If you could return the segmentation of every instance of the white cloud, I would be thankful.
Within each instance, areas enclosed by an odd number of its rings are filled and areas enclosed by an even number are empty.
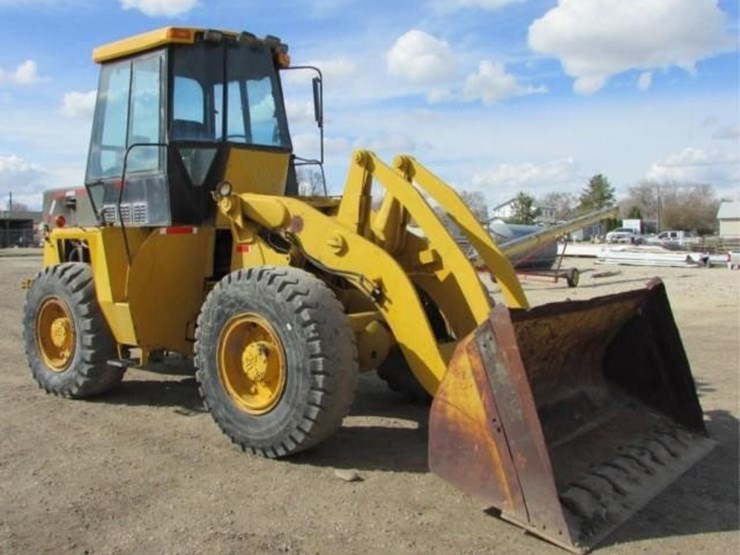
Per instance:
[[[404,79],[412,83],[423,84],[436,83],[446,80],[455,73],[455,59],[447,42],[439,39],[421,30],[412,29],[398,38],[386,55],[387,68],[390,74]]]
[[[470,101],[480,100],[487,105],[493,104],[507,98],[540,92],[545,92],[546,89],[522,85],[514,75],[507,73],[503,65],[492,61],[483,60],[479,63],[478,72],[467,75],[463,88],[463,99]]]
[[[41,80],[38,74],[36,61],[30,60],[26,60],[15,68],[15,70],[7,71],[0,68],[0,83],[5,82],[18,85],[31,85]]]
[[[449,101],[454,99],[454,95],[449,89],[441,88],[434,88],[429,90],[427,94],[427,99],[429,103],[434,104]]]
[[[169,17],[185,14],[195,7],[197,0],[120,0],[123,10],[135,9],[150,17],[162,16]]]
[[[740,183],[740,157],[736,150],[706,150],[699,148],[686,147],[680,151],[669,155],[661,162],[653,164],[647,174],[647,179],[662,182],[691,183],[706,183],[720,187],[733,186],[737,187]]]
[[[329,87],[334,87],[338,84],[343,84],[353,79],[356,75],[356,70],[357,64],[351,58],[344,57],[330,59],[314,60],[302,63],[296,65],[318,67],[321,71],[324,82],[325,89]],[[312,78],[316,76],[315,72],[306,70],[284,71],[282,75],[285,82],[295,85],[305,85],[309,83]]]
[[[531,162],[517,163],[505,163],[493,168],[474,174],[470,182],[473,189],[494,193],[498,199],[515,195],[522,190],[537,196],[553,191],[577,190],[584,178],[579,173],[578,165],[573,158],[563,158],[540,164]]]
[[[360,137],[354,141],[353,148],[367,149],[376,152],[380,155],[393,155],[401,153],[409,153],[417,150],[417,143],[413,137],[409,135],[400,133],[384,133],[373,138],[365,137]]]
[[[46,173],[40,166],[28,162],[18,156],[14,155],[4,156],[0,155],[0,190],[12,192],[15,194],[24,194],[33,193],[40,183]]]
[[[651,87],[653,75],[652,72],[643,72],[638,76],[637,86],[638,90],[642,91],[646,91]]]
[[[53,167],[49,167],[30,162],[21,156],[15,155],[0,155],[0,190],[3,196],[0,200],[0,205],[7,201],[7,193],[12,193],[14,202],[23,203],[33,210],[41,209],[43,190],[57,187],[70,186],[81,186],[83,182],[83,176],[84,164],[78,164],[71,166],[58,165]]]
[[[320,153],[320,137],[318,132],[311,132],[295,134],[291,139],[295,154],[304,158],[318,158]],[[326,136],[324,142],[325,156],[329,157],[334,156],[348,156],[352,146],[348,139],[341,137],[332,137]]]
[[[97,93],[95,89],[87,92],[81,92],[73,91],[65,94],[62,102],[61,113],[65,116],[71,118],[91,118],[93,114]]]
[[[721,140],[727,140],[738,141],[740,138],[740,127],[736,125],[722,125],[714,131],[712,135],[712,139]]]
[[[528,40],[530,48],[539,53],[555,57],[561,61],[566,74],[575,78],[574,91],[583,94],[593,94],[605,85],[610,76],[632,69],[650,69],[676,66],[692,73],[698,60],[733,49],[733,40],[726,31],[726,14],[718,7],[717,0],[671,0],[632,2],[621,0],[559,0],[558,5],[530,25]]]
[[[319,60],[308,64],[320,67],[325,82],[330,84],[334,81],[339,82],[343,81],[351,77],[355,74],[356,68],[355,62],[350,59],[345,57],[326,60]]]
[[[303,101],[285,100],[288,120],[291,125],[301,124],[313,122],[315,117],[313,103],[309,101]]]

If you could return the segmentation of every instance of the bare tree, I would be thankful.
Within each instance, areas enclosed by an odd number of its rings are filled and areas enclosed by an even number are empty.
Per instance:
[[[29,206],[24,203],[12,201],[12,206],[9,202],[8,205],[9,211],[16,213],[23,212],[28,212],[29,210]]]
[[[661,188],[660,224],[663,229],[678,229],[695,231],[702,234],[713,233],[717,228],[717,222],[716,217],[720,202],[716,197],[712,186],[704,184],[670,189],[664,192]]]
[[[627,195],[620,203],[620,211],[624,216],[639,211],[643,219],[649,219],[657,221],[659,219],[658,198],[658,187],[656,183],[648,181],[643,181],[633,186],[629,187]]]
[[[488,205],[485,197],[483,193],[479,191],[462,190],[458,192],[463,201],[468,207],[479,222],[485,224],[488,219]]]
[[[324,193],[324,181],[323,176],[320,170],[313,167],[304,166],[297,169],[298,193],[302,196],[322,196]]]
[[[660,229],[679,229],[695,231],[702,233],[710,233],[716,230],[717,225],[716,216],[720,202],[717,198],[714,189],[711,185],[645,181],[629,188],[627,198],[621,203],[623,214],[636,209],[647,219],[653,219],[659,223]]]
[[[575,208],[577,201],[577,197],[573,193],[565,192],[551,192],[544,196],[537,204],[553,209],[553,219],[557,221],[572,219],[575,215]]]

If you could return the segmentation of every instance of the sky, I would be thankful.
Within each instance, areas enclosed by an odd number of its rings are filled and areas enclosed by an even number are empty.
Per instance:
[[[491,206],[507,200],[522,190],[540,199],[549,192],[580,192],[593,174],[605,174],[620,196],[644,180],[674,184],[709,183],[722,198],[740,197],[740,116],[737,0],[9,0],[0,0],[0,208],[4,209],[10,192],[14,200],[39,209],[44,188],[82,186],[99,68],[90,60],[93,47],[130,35],[170,25],[249,31],[259,36],[276,35],[289,45],[293,65],[313,64],[323,68],[326,166],[330,192],[341,194],[352,150],[370,149],[390,163],[396,153],[410,154],[459,190],[482,191]],[[283,75],[295,154],[307,157],[318,156],[318,134],[313,123],[310,83],[296,72]]]

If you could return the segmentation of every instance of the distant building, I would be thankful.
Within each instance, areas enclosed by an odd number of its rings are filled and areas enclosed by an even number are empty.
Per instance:
[[[493,220],[498,219],[504,221],[514,216],[514,209],[512,205],[514,198],[506,203],[495,207],[490,211],[490,218]]]
[[[33,211],[0,211],[0,248],[21,247],[36,246],[38,242],[36,235],[37,226],[41,221],[41,212]]]
[[[740,237],[740,201],[734,200],[736,201],[723,201],[720,205],[717,215],[717,219],[719,223],[719,235],[722,237]]]
[[[504,203],[494,207],[490,211],[490,220],[499,220],[506,221],[515,216],[515,205],[516,197]],[[535,203],[534,208],[540,211],[535,221],[538,223],[547,224],[555,223],[555,208]]]
[[[536,202],[535,208],[540,211],[536,219],[536,223],[547,224],[551,224],[555,223],[555,210],[553,207],[540,204]]]

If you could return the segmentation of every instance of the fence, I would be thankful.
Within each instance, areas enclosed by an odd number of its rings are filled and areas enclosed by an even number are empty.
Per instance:
[[[699,243],[691,246],[693,250],[712,253],[725,253],[730,251],[735,252],[740,252],[740,237],[730,237],[711,236],[707,237],[703,237]]]
[[[0,248],[25,247],[38,246],[38,241],[32,228],[12,229],[4,229],[0,228]]]

